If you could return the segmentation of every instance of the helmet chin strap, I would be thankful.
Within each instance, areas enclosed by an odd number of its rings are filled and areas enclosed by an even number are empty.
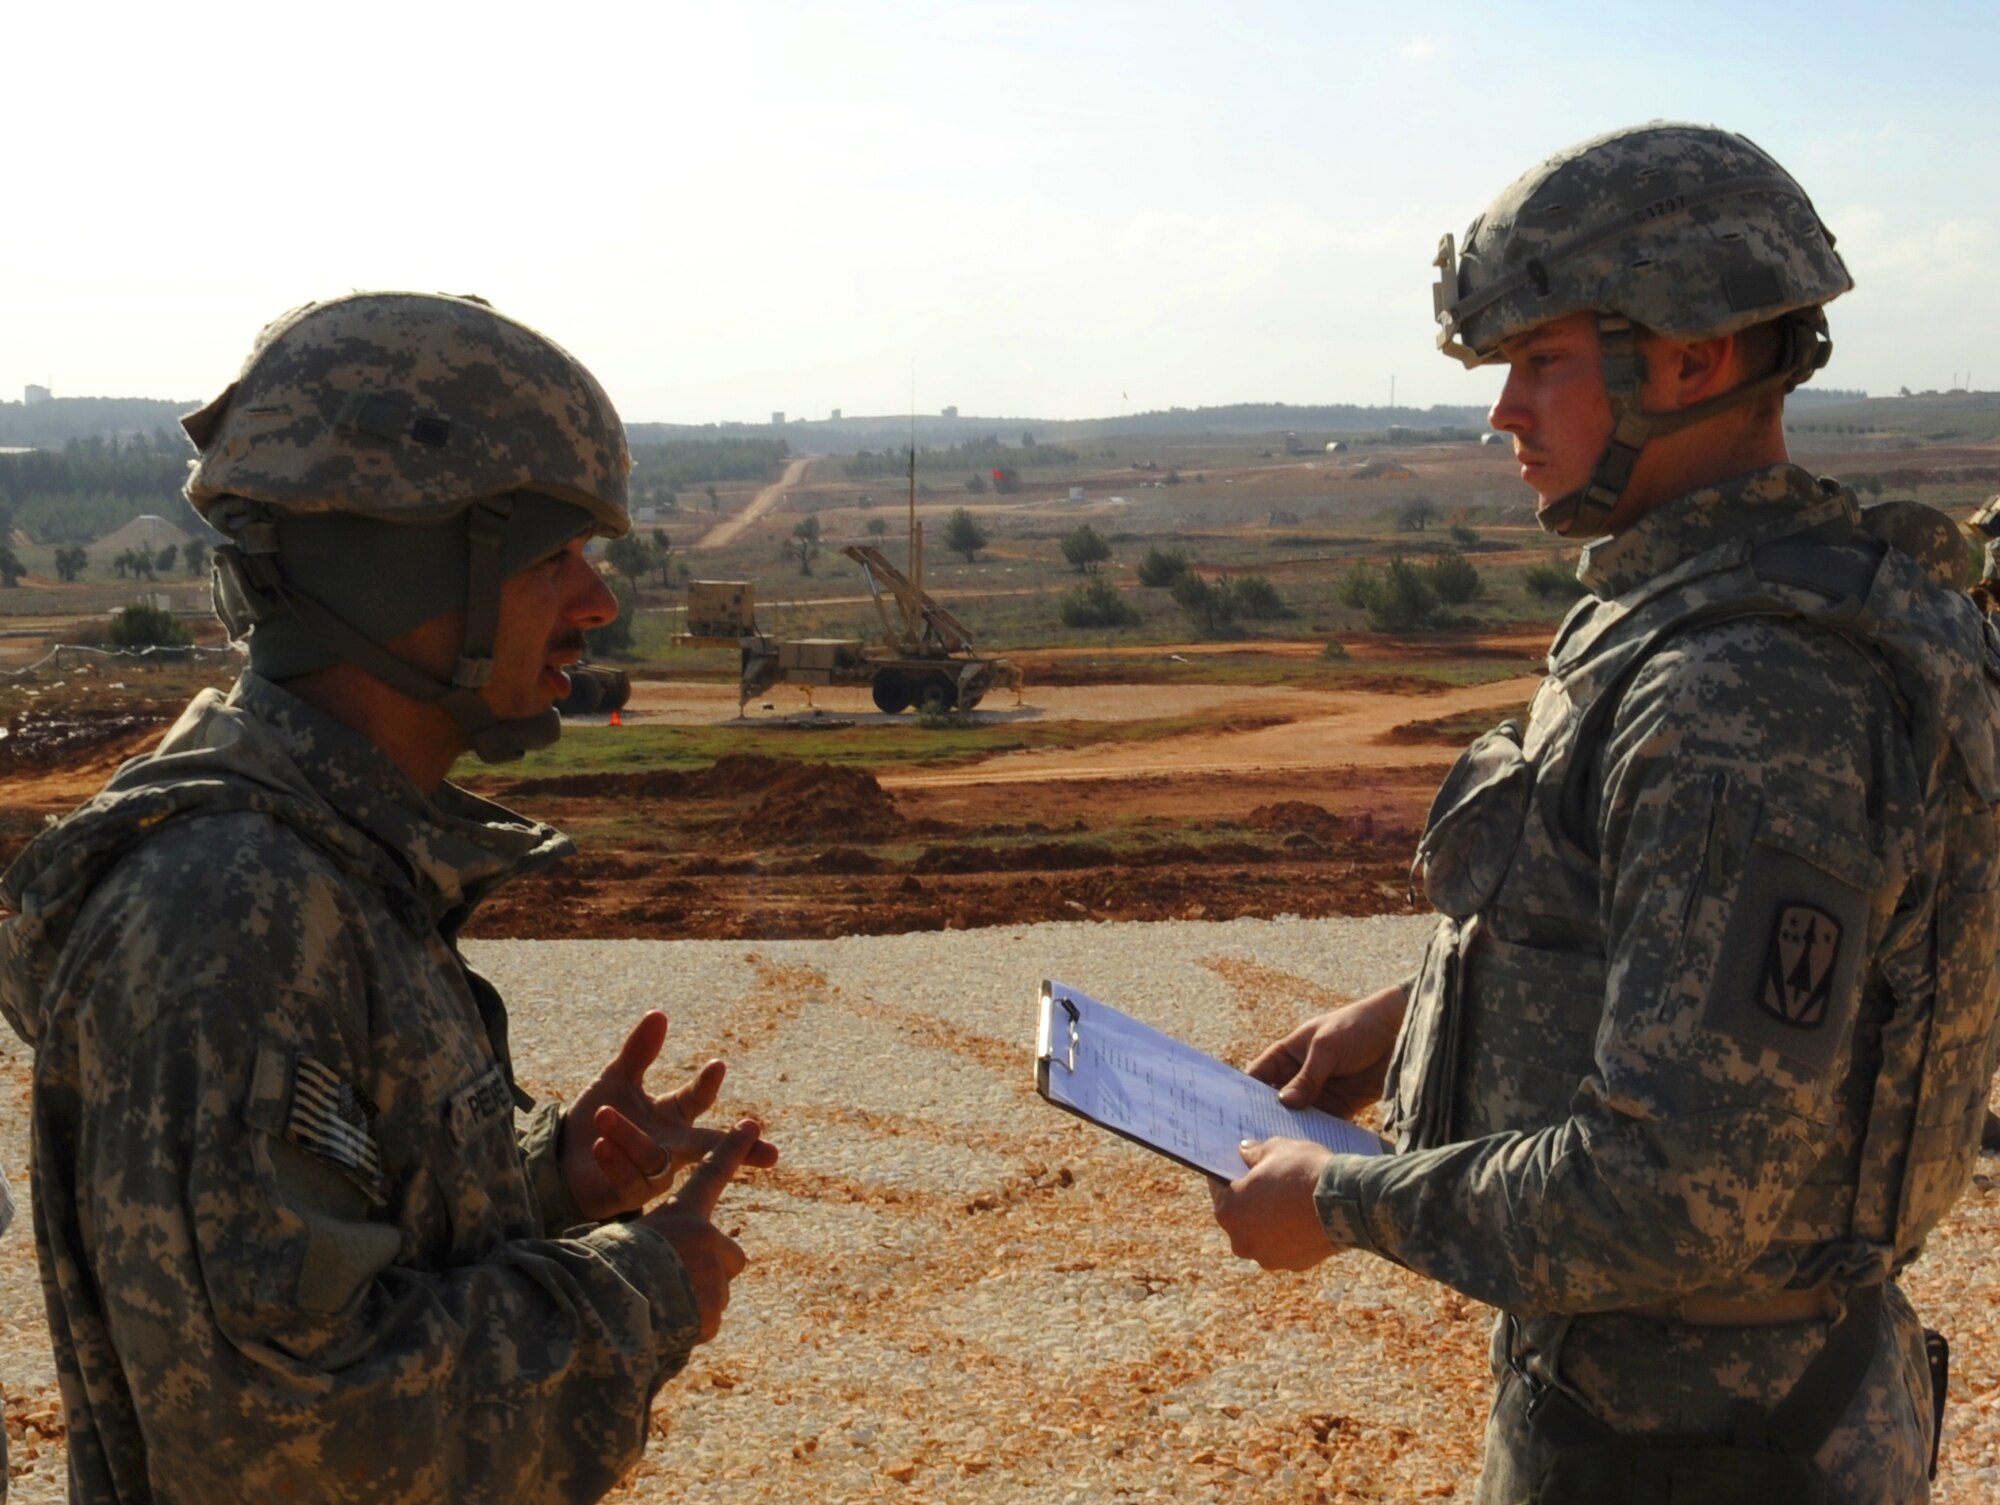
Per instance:
[[[1562,537],[1600,537],[1624,493],[1644,445],[1653,438],[1683,430],[1714,415],[1778,391],[1789,392],[1828,362],[1832,349],[1823,310],[1815,307],[1794,313],[1783,321],[1784,347],[1774,371],[1689,407],[1668,412],[1648,411],[1641,406],[1641,390],[1646,376],[1645,357],[1637,350],[1635,325],[1616,314],[1598,314],[1596,322],[1601,346],[1604,381],[1613,419],[1613,433],[1584,487],[1549,502],[1536,513],[1542,529]]]
[[[282,613],[290,615],[327,649],[405,697],[444,709],[464,734],[473,753],[485,763],[510,762],[559,740],[561,719],[553,708],[532,717],[502,720],[479,693],[491,678],[502,585],[500,547],[513,503],[503,495],[468,509],[469,562],[464,637],[451,680],[438,680],[368,638],[318,600],[289,586],[278,563],[276,526],[260,509],[232,497],[216,507],[211,519],[232,541],[216,550],[215,589],[217,608],[233,638],[240,638],[258,622]]]

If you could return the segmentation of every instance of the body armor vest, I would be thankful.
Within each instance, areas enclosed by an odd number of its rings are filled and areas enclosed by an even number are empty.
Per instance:
[[[1994,809],[2000,802],[2000,633],[1958,589],[1965,560],[1955,525],[1931,509],[1895,502],[1860,513],[1848,494],[1824,483],[1823,499],[1777,524],[1709,549],[1613,600],[1585,599],[1560,627],[1526,728],[1508,721],[1472,744],[1438,791],[1414,867],[1441,918],[1417,977],[1387,1082],[1384,1128],[1405,1151],[1562,1123],[1579,1084],[1595,1072],[1595,1040],[1606,1002],[1606,956],[1596,839],[1601,754],[1619,698],[1639,666],[1672,638],[1706,624],[1747,616],[1789,617],[1852,642],[1891,689],[1927,788],[1924,823],[1941,855],[1923,965],[1886,968],[1864,958],[1860,1012],[1835,1095],[1845,1125],[1791,1203],[1775,1240],[1820,1271],[1866,1283],[1907,1263],[1968,1181],[2000,1041],[2000,880]]]

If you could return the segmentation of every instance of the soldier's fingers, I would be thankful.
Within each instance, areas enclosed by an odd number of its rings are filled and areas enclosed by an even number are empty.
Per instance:
[[[662,1011],[651,1010],[640,1018],[606,1073],[619,1076],[636,1083],[642,1082],[648,1070],[657,1058],[668,1034],[668,1018]]]
[[[736,1240],[728,1235],[718,1233],[719,1255],[726,1274],[732,1280],[741,1274],[747,1266],[747,1256]]]
[[[725,1187],[746,1162],[751,1145],[757,1142],[762,1127],[754,1120],[744,1119],[727,1132],[690,1175],[674,1198],[677,1206],[711,1220]]]
[[[1296,1073],[1301,1063],[1300,1059],[1290,1048],[1289,1041],[1280,1041],[1266,1048],[1245,1067],[1246,1074],[1257,1080],[1272,1085],[1279,1085]]]
[[[682,1131],[676,1136],[675,1156],[682,1164],[698,1160],[710,1153],[732,1131],[712,1128],[696,1127]],[[744,1163],[749,1167],[762,1169],[769,1168],[778,1162],[778,1148],[769,1141],[760,1137],[751,1146]]]
[[[607,1139],[599,1138],[592,1141],[591,1150],[594,1161],[612,1189],[613,1200],[624,1207],[642,1206],[646,1200],[667,1188],[664,1180],[656,1184],[624,1151]]]
[[[622,1152],[645,1178],[653,1180],[663,1179],[671,1173],[673,1167],[670,1152],[655,1142],[652,1136],[616,1109],[607,1105],[599,1108],[593,1118],[593,1124],[602,1142],[608,1142]]]
[[[653,1101],[652,1108],[656,1117],[690,1123],[707,1111],[715,1102],[726,1073],[725,1063],[718,1059],[709,1061],[686,1083],[679,1088]]]
[[[1313,1103],[1330,1079],[1350,1068],[1351,1042],[1346,1031],[1336,1025],[1316,1030],[1305,1051],[1303,1063],[1294,1077],[1280,1092],[1280,1097],[1288,1106],[1297,1107]]]

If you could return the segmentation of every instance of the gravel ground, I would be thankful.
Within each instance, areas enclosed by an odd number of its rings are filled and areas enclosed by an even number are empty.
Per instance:
[[[722,1111],[763,1115],[784,1161],[729,1193],[724,1218],[752,1255],[722,1332],[662,1394],[647,1455],[615,1499],[625,1502],[904,1501],[914,1502],[1351,1501],[1468,1497],[1486,1401],[1485,1309],[1361,1254],[1340,1256],[1306,1276],[1268,1276],[1230,1258],[1198,1177],[1051,1110],[1034,1096],[1030,1063],[1034,993],[1045,975],[1074,983],[1210,1050],[1240,1059],[1299,1017],[1408,969],[1428,922],[1383,918],[1139,925],[1056,924],[994,930],[797,942],[487,942],[470,949],[512,1002],[517,1062],[530,1091],[555,1092],[594,1075],[642,1008],[663,1006],[675,1021],[665,1060],[676,1071],[718,1053],[732,1063]],[[1954,1337],[1953,1401],[1939,1501],[2000,1500],[2000,1351],[1990,1331],[2000,1287],[2000,1199],[1994,1157],[1907,1284],[1920,1308]],[[0,1354],[18,1503],[60,1500],[63,1452],[25,1209],[0,1251]],[[0,1029],[0,1163],[19,1192],[25,1180],[26,1052]]]

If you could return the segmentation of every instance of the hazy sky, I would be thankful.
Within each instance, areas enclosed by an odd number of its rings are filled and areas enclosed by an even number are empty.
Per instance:
[[[1859,287],[1831,311],[1837,349],[1824,383],[1873,391],[2000,382],[2000,111],[1990,77],[2000,42],[2000,6],[1680,1],[1659,5],[1238,3],[694,4],[209,3],[195,8],[69,2],[9,9],[0,236],[0,397],[50,377],[58,394],[206,398],[231,378],[258,325],[293,304],[362,286],[476,292],[552,334],[596,369],[629,421],[901,412],[918,409],[1067,418],[1243,400],[1386,402],[1488,402],[1498,379],[1462,371],[1433,349],[1430,257],[1517,173],[1568,141],[1652,117],[1709,120],[1749,134],[1797,174],[1836,233]]]

